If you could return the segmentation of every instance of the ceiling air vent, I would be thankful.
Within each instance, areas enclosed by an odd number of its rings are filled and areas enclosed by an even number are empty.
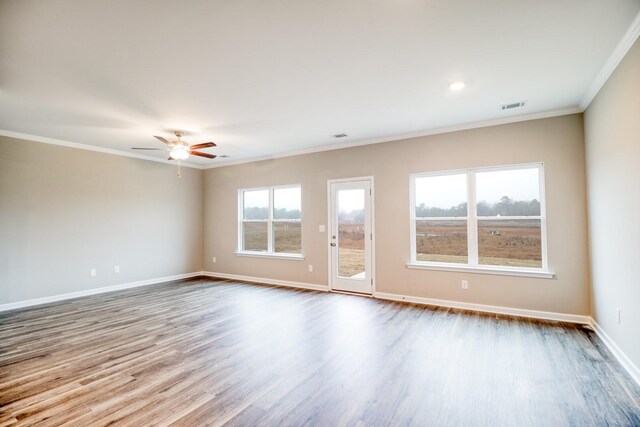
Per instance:
[[[526,101],[522,101],[520,102],[505,104],[504,104],[500,106],[501,110],[508,110],[523,107],[526,105]]]
[[[344,133],[340,133],[338,134],[334,134],[333,137],[336,138],[344,138],[348,136],[348,135]]]

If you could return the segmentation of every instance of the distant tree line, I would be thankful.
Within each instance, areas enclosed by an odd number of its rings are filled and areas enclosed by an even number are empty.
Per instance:
[[[500,201],[494,204],[490,204],[484,201],[479,202],[477,206],[477,214],[480,216],[540,216],[540,202],[535,199],[529,201],[521,200],[513,200],[507,196],[503,196]]]
[[[268,207],[245,207],[244,212],[244,218],[248,220],[253,220],[268,219]],[[299,209],[295,209],[289,210],[285,208],[281,208],[279,209],[274,209],[273,218],[276,219],[301,219],[301,212]]]
[[[513,200],[507,196],[503,196],[499,202],[492,204],[485,201],[480,201],[477,205],[477,216],[540,216],[540,202],[535,199],[529,201],[521,200]],[[422,203],[416,207],[416,217],[462,217],[467,216],[467,202],[448,208],[430,207]]]
[[[462,217],[467,216],[467,203],[465,202],[447,209],[448,208],[430,207],[426,206],[422,202],[416,209],[416,217]]]
[[[358,209],[350,211],[340,210],[337,218],[341,221],[355,223],[364,223],[364,209]]]
[[[540,204],[538,200],[534,199],[529,201],[521,200],[513,200],[507,196],[503,196],[499,202],[492,204],[485,201],[480,201],[477,205],[477,216],[536,216],[540,215]],[[467,216],[467,202],[448,208],[430,207],[422,203],[416,207],[416,217],[462,217]],[[251,220],[268,219],[268,207],[247,207],[244,209],[245,219]],[[364,209],[357,209],[352,211],[347,211],[341,210],[339,213],[339,220],[357,223],[364,222]],[[285,208],[274,209],[274,219],[301,219],[301,211],[298,209],[289,210]]]

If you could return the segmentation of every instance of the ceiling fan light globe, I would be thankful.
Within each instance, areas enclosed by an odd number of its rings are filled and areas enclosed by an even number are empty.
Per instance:
[[[189,153],[187,149],[183,147],[176,147],[170,151],[170,156],[172,159],[179,160],[184,160],[188,158],[189,157]]]

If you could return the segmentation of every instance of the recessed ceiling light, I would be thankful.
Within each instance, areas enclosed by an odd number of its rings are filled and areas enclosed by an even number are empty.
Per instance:
[[[456,81],[458,82],[454,82],[449,85],[449,89],[453,91],[458,91],[463,89],[466,85],[464,81]]]

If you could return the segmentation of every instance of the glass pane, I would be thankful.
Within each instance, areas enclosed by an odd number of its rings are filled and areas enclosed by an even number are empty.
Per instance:
[[[243,250],[252,251],[268,251],[268,222],[247,222],[243,223]]]
[[[479,259],[479,264],[486,265],[512,266],[538,268],[542,268],[541,221],[536,219],[530,220],[478,220],[478,227],[479,245],[478,249]]]
[[[436,221],[420,220],[416,222],[416,257],[417,261],[443,262],[452,263],[468,263],[467,235],[467,220],[440,220]]]
[[[291,188],[274,189],[274,206],[273,219],[301,219],[301,187],[293,187]]]
[[[534,168],[524,169],[481,172],[476,173],[477,197],[477,216],[540,216],[539,168]]]
[[[467,193],[466,174],[459,174],[457,175],[451,175],[415,178],[415,201],[416,217],[467,217]]]
[[[244,220],[268,219],[269,199],[269,189],[264,190],[246,191],[243,192],[244,201],[243,199],[244,215]]]
[[[275,246],[275,252],[282,253],[286,253],[301,254],[301,222],[274,222],[273,227]]]
[[[347,277],[357,279],[365,279],[365,227],[364,219],[365,193],[364,189],[355,189],[351,190],[338,190],[338,275],[341,277]]]

